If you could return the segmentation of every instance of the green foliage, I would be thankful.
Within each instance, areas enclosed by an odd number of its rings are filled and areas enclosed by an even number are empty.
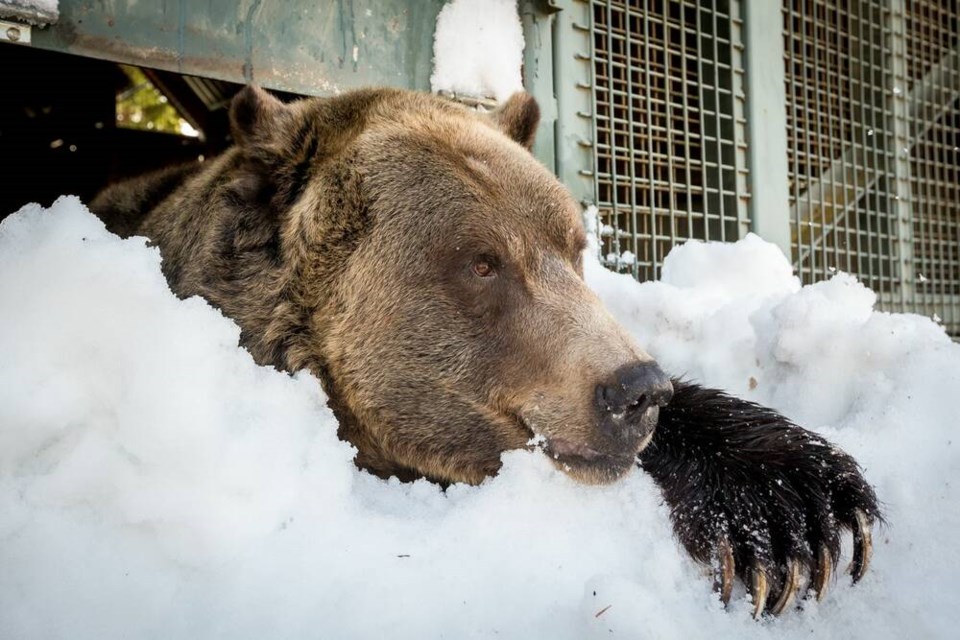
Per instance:
[[[117,126],[125,128],[147,130],[195,137],[197,132],[177,111],[168,101],[166,97],[151,83],[142,70],[132,66],[120,65],[130,81],[128,86],[117,95],[116,106]]]

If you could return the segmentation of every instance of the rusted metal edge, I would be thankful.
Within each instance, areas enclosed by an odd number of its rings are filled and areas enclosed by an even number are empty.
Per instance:
[[[3,0],[0,4],[0,19],[14,20],[35,26],[42,27],[56,23],[59,18],[59,10],[50,11],[44,10],[33,6],[20,3],[18,0]]]

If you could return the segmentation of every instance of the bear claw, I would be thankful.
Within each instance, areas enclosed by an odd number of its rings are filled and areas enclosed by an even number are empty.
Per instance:
[[[754,619],[760,619],[766,607],[766,603],[769,592],[769,585],[766,571],[758,562],[754,562],[751,571],[751,592],[754,604],[754,608],[753,615]]]
[[[724,537],[718,545],[717,549],[719,562],[719,568],[717,572],[714,588],[720,594],[720,599],[724,606],[728,604],[731,597],[735,575],[735,564],[732,547],[728,539]]]
[[[870,517],[861,509],[857,507],[854,511],[856,526],[853,530],[854,544],[854,554],[848,570],[852,575],[853,583],[856,583],[863,578],[869,566],[872,555],[872,526]]]
[[[825,544],[821,544],[818,556],[818,562],[814,571],[812,580],[817,602],[822,602],[827,593],[830,579],[832,575],[833,565],[832,555],[829,549]]]
[[[778,598],[771,610],[772,615],[779,615],[788,608],[793,602],[800,587],[801,575],[801,563],[796,559],[790,559],[786,580],[783,588]]]
[[[774,604],[769,604],[771,593],[769,573],[759,561],[753,561],[750,573],[750,590],[754,603],[753,618],[760,619],[765,612],[777,616],[788,610],[800,591],[804,572],[804,563],[795,557],[788,561],[783,586]],[[854,509],[855,526],[853,530],[854,544],[854,554],[848,569],[855,583],[862,579],[868,569],[872,555],[872,519],[861,508]],[[736,566],[732,545],[724,536],[717,545],[718,566],[714,587],[725,607],[730,601],[736,574]],[[827,593],[835,564],[832,553],[826,544],[821,544],[812,571],[810,586],[814,592],[817,602],[822,602]]]
[[[872,556],[872,525],[882,519],[876,496],[855,460],[820,436],[799,427],[771,409],[713,390],[675,379],[673,400],[662,409],[651,444],[639,454],[639,463],[656,481],[670,507],[675,533],[692,558],[705,564],[715,559],[716,585],[722,602],[729,602],[733,581],[739,579],[753,595],[754,616],[782,613],[791,607],[809,572],[810,584],[818,600],[822,600],[836,571],[840,552],[840,532],[845,529],[853,532],[853,558],[849,570],[854,584],[863,578]]]

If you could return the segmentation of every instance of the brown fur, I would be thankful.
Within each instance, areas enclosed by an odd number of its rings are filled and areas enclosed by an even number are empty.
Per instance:
[[[285,105],[260,89],[248,88],[237,96],[230,111],[236,145],[214,161],[171,170],[108,188],[90,206],[120,235],[145,234],[161,248],[164,272],[178,296],[201,295],[241,325],[243,343],[259,362],[291,371],[307,368],[321,378],[341,423],[341,435],[358,448],[357,464],[379,474],[476,483],[498,470],[502,451],[525,446],[535,432],[555,444],[555,458],[568,472],[587,482],[609,482],[629,470],[646,434],[611,434],[599,430],[594,388],[611,380],[621,367],[649,359],[613,320],[583,282],[580,255],[585,241],[577,205],[564,187],[528,153],[540,113],[531,97],[519,93],[494,114],[484,115],[438,97],[390,89],[364,90],[329,99],[312,99]],[[490,264],[495,275],[479,278],[472,269],[478,261]],[[589,461],[568,454],[585,447],[602,455]]]
[[[559,467],[583,482],[610,482],[631,469],[637,457],[663,490],[678,537],[693,557],[705,562],[725,547],[728,579],[734,572],[748,585],[760,566],[776,592],[790,593],[787,567],[795,560],[810,574],[823,575],[839,556],[840,532],[880,517],[875,494],[850,456],[770,410],[696,385],[668,379],[613,320],[583,282],[580,256],[585,240],[577,206],[563,186],[529,154],[539,113],[530,96],[516,95],[498,111],[486,116],[436,97],[395,90],[369,90],[284,105],[259,89],[247,88],[232,105],[233,134],[238,144],[214,161],[171,169],[105,190],[91,206],[117,234],[145,234],[161,248],[164,272],[177,295],[202,295],[240,325],[242,342],[259,362],[291,371],[307,368],[321,379],[340,422],[340,435],[357,446],[357,464],[379,475],[476,483],[498,471],[503,451],[525,446],[536,433]],[[855,539],[854,579],[859,579],[868,564],[863,531]],[[767,607],[781,612],[790,602],[770,596]]]

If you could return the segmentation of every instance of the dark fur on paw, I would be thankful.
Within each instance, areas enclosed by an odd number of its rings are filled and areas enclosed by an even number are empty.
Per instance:
[[[854,537],[853,582],[859,581],[868,567],[871,551],[871,527],[881,519],[875,492],[864,478],[855,459],[816,434],[799,427],[771,409],[719,392],[675,379],[673,400],[662,411],[652,443],[639,455],[640,466],[654,477],[671,509],[676,536],[693,558],[704,564],[715,562],[718,588],[725,604],[729,599],[734,576],[739,577],[752,592],[757,616],[767,611],[778,615],[792,604],[806,573],[819,600],[823,596],[840,554],[841,531],[850,530]]]

